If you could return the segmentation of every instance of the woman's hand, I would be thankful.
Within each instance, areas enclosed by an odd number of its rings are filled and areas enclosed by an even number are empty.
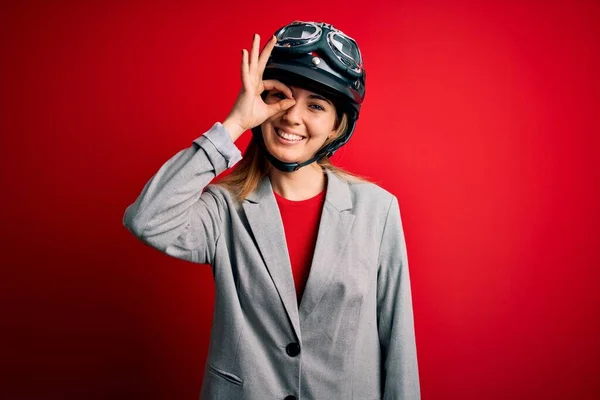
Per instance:
[[[234,141],[245,131],[259,125],[267,119],[279,112],[286,110],[296,104],[290,88],[277,80],[262,80],[262,76],[269,57],[277,41],[274,35],[259,54],[260,37],[255,33],[251,52],[249,57],[247,50],[242,50],[241,76],[242,86],[235,104],[223,124]],[[266,104],[261,97],[262,92],[274,89],[282,92],[287,98],[271,104]]]

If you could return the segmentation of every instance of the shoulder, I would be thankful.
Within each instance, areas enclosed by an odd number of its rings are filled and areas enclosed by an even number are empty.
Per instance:
[[[389,204],[395,197],[394,195],[382,187],[375,183],[371,182],[353,182],[349,181],[348,184],[351,191],[354,195],[357,200],[363,200],[363,199],[376,201],[379,202],[383,202]]]
[[[204,191],[204,195],[210,195],[225,209],[233,208],[237,208],[238,204],[237,198],[233,192],[226,186],[221,184],[215,183],[207,185]]]
[[[205,189],[205,191],[222,198],[226,198],[233,197],[231,192],[225,187],[227,186],[217,183],[212,183],[208,185],[207,185]]]
[[[362,230],[369,231],[372,229],[382,229],[391,213],[395,212],[398,202],[395,196],[387,190],[375,183],[364,179],[358,178],[350,174],[341,174],[337,173],[330,173],[332,186],[330,201],[338,210],[347,210],[354,215]],[[373,236],[378,236],[378,232],[373,232]]]
[[[347,185],[351,195],[353,204],[357,206],[364,204],[379,208],[384,207],[386,211],[396,198],[393,194],[379,185],[371,181],[344,174],[335,174],[339,179]]]

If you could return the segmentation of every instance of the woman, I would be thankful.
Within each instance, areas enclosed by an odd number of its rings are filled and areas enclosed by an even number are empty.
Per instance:
[[[201,399],[360,399],[419,399],[420,395],[409,276],[405,244],[397,199],[384,189],[342,171],[329,163],[329,156],[350,139],[364,98],[365,76],[358,47],[353,39],[327,24],[295,22],[280,29],[259,53],[260,38],[255,34],[251,52],[242,51],[242,88],[229,116],[165,163],[146,185],[136,201],[125,210],[124,225],[143,242],[177,258],[212,265],[216,291],[214,317]],[[254,135],[243,159],[234,142],[248,128]],[[240,161],[232,173],[215,185],[208,182]]]

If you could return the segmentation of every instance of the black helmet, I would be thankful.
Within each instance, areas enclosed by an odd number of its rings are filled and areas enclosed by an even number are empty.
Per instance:
[[[354,40],[329,24],[321,23],[295,21],[279,29],[275,34],[277,40],[263,74],[263,79],[276,79],[289,86],[299,86],[323,95],[331,100],[336,106],[338,114],[345,113],[348,118],[348,127],[344,134],[331,142],[318,151],[313,158],[301,163],[287,163],[277,159],[265,149],[268,158],[277,169],[287,172],[292,172],[325,156],[330,156],[350,139],[354,130],[365,94],[365,73],[359,48]],[[261,128],[257,126],[251,130],[255,138],[264,146]]]

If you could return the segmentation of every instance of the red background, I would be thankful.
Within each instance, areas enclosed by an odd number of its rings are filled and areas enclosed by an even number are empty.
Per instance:
[[[423,399],[600,399],[600,218],[597,205],[600,180],[600,77],[600,2],[575,2],[396,2],[367,2],[350,6],[350,2],[155,2],[122,4],[60,1],[3,5],[0,12],[1,256],[0,304],[2,309],[0,394],[6,399],[196,399],[199,392],[209,336],[214,289],[209,268],[174,259],[143,245],[121,225],[122,214],[161,164],[227,114],[238,92],[240,49],[249,47],[254,31],[265,37],[292,19],[329,21],[357,39],[368,71],[366,100],[354,138],[334,158],[339,165],[372,178],[399,197],[407,240],[412,279],[421,384]],[[249,134],[239,140],[244,149]]]

